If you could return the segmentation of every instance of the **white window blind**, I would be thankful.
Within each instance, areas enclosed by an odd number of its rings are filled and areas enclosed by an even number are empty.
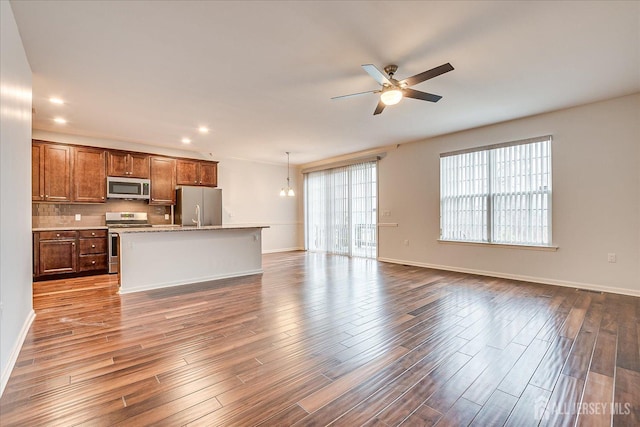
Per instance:
[[[546,246],[551,246],[551,136],[547,136],[528,140],[496,145],[475,150],[443,154],[440,161],[441,195],[441,240]]]
[[[377,179],[376,162],[366,162],[337,168],[307,173],[305,175],[305,246],[307,250],[366,257],[376,257],[376,237]]]

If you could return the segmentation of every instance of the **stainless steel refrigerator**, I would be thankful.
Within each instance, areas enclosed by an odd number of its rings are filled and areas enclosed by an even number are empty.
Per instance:
[[[201,226],[212,225],[222,225],[222,189],[206,187],[183,186],[176,189],[176,202],[175,223],[184,226],[197,226],[196,205],[199,209]]]

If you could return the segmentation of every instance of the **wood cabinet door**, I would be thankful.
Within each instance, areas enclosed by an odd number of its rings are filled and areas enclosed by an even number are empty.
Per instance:
[[[195,161],[183,160],[181,159],[176,161],[176,177],[177,185],[199,185],[199,162]]]
[[[158,157],[152,156],[150,161],[151,187],[150,204],[161,205],[171,205],[175,204],[176,168],[176,160],[172,158]]]
[[[148,179],[150,175],[149,156],[142,154],[130,153],[128,159],[128,167],[130,174],[127,176],[134,178],[143,178]]]
[[[44,174],[45,200],[58,202],[67,201],[71,201],[71,146],[51,145],[46,144],[44,147]]]
[[[199,184],[204,186],[217,187],[217,163],[213,162],[200,162],[200,180]]]
[[[122,152],[108,151],[108,176],[119,177],[129,177],[127,165],[127,159],[128,153]]]
[[[32,201],[41,201],[45,200],[44,177],[44,148],[43,144],[34,144],[32,146]]]
[[[73,176],[73,200],[77,202],[105,202],[106,198],[106,174],[105,151],[99,149],[79,147],[74,147]]]
[[[38,266],[37,275],[43,275],[69,273],[76,272],[77,254],[75,240],[53,240],[49,241],[39,241],[38,250]]]

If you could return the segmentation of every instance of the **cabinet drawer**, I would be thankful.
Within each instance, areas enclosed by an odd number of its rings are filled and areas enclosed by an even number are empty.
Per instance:
[[[76,231],[40,231],[39,234],[39,240],[55,240],[72,239],[76,239]]]
[[[102,254],[107,252],[107,240],[104,238],[93,238],[91,239],[79,239],[79,245],[80,255],[91,254]]]
[[[94,230],[82,230],[78,231],[79,235],[80,238],[84,238],[103,237],[107,237],[107,230],[101,229],[98,229]]]
[[[85,271],[98,270],[107,269],[107,257],[105,253],[101,255],[83,255],[79,256],[79,260],[78,265],[79,266],[78,271],[82,272]]]

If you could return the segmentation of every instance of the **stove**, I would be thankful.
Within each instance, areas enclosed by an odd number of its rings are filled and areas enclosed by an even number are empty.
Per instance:
[[[148,221],[147,212],[106,212],[106,224],[109,229],[114,228],[141,227],[149,227],[153,226]]]
[[[108,248],[109,254],[109,273],[118,273],[119,269],[119,236],[116,229],[128,228],[151,227],[146,212],[106,212],[106,224],[109,230]]]

